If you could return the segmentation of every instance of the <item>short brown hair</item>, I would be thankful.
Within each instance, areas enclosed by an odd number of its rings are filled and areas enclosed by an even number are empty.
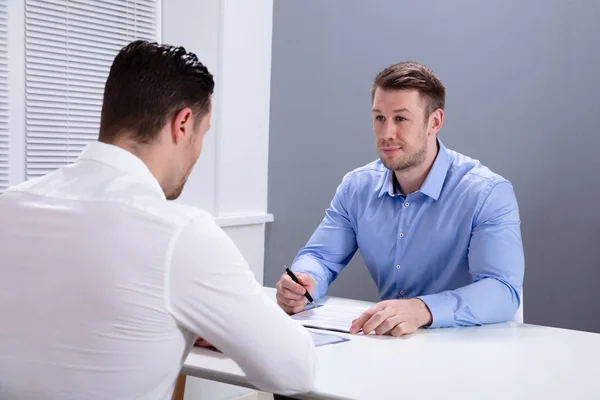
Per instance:
[[[373,101],[376,89],[379,88],[383,90],[397,90],[410,89],[417,90],[427,103],[425,110],[425,117],[428,118],[435,109],[444,109],[445,103],[445,87],[435,73],[427,67],[419,63],[411,61],[397,63],[388,67],[382,71],[376,76],[371,89],[372,101]]]

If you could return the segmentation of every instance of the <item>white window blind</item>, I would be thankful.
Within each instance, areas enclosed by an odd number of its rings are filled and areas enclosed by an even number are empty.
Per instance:
[[[46,174],[76,159],[85,145],[98,137],[99,125],[104,86],[112,62],[118,51],[128,43],[136,39],[157,40],[157,12],[158,0],[25,0],[26,147],[26,167],[27,179]]]
[[[0,3],[0,193],[9,187],[9,142],[8,117],[8,23],[7,0],[1,0]]]

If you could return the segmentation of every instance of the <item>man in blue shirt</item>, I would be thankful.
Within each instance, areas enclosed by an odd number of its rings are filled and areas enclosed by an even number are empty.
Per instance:
[[[524,259],[517,202],[511,183],[488,169],[479,162],[446,148],[437,137],[444,120],[445,88],[436,75],[425,66],[412,62],[403,62],[389,67],[378,74],[372,88],[372,115],[376,146],[380,159],[346,174],[338,188],[324,218],[304,248],[299,252],[292,266],[302,285],[295,284],[285,273],[277,284],[277,302],[290,315],[300,311],[306,306],[305,289],[316,299],[324,295],[329,286],[359,249],[383,301],[357,318],[351,326],[351,333],[363,332],[398,336],[414,332],[421,327],[456,327],[508,321],[519,308],[524,271]]]

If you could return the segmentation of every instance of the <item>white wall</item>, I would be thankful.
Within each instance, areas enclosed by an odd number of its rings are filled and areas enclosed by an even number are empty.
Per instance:
[[[216,83],[211,128],[206,137],[202,154],[187,183],[184,191],[178,201],[205,209],[213,214],[238,247],[248,262],[258,281],[263,283],[265,223],[272,221],[272,216],[267,214],[268,147],[269,129],[271,47],[273,0],[163,0],[162,17],[162,42],[174,45],[182,45],[195,53],[214,75]],[[250,392],[246,389],[188,377],[185,394],[186,400],[203,399],[232,399]]]

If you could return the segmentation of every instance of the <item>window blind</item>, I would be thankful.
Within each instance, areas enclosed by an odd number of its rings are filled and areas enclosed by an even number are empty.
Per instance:
[[[0,193],[9,187],[9,141],[8,116],[8,23],[7,0],[0,0]]]
[[[104,86],[112,62],[117,53],[123,46],[136,39],[157,41],[157,14],[158,0],[25,0],[26,148],[26,169],[27,179],[46,174],[68,163],[74,162],[87,143],[97,139]]]

